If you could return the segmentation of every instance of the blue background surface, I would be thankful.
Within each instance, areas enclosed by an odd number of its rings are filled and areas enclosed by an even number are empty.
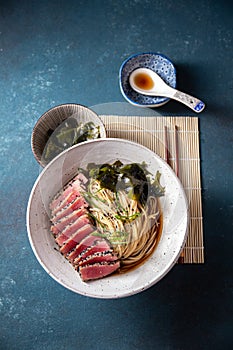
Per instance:
[[[54,1],[24,1],[2,0],[0,4],[0,113],[0,238],[0,349],[79,349],[114,350],[149,349],[231,349],[233,342],[232,325],[233,303],[232,264],[233,202],[232,176],[233,172],[233,71],[232,67],[233,11],[232,1],[193,1],[189,0],[165,1],[136,0]],[[205,265],[177,266],[159,283],[141,294],[118,300],[99,300],[77,295],[65,289],[48,276],[37,261],[32,251],[27,237],[25,216],[28,198],[34,182],[39,173],[39,167],[32,154],[30,144],[32,128],[39,117],[48,109],[61,103],[73,102],[89,106],[111,102],[124,102],[118,83],[118,73],[122,61],[132,54],[147,51],[159,52],[168,56],[175,64],[178,78],[177,87],[204,100],[207,106],[206,110],[200,114],[200,136],[205,246]],[[163,115],[195,115],[184,106],[172,101],[158,110]]]

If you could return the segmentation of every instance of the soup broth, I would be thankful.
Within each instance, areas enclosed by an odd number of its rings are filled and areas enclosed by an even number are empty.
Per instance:
[[[134,78],[134,82],[137,87],[145,90],[149,90],[153,88],[154,84],[153,80],[152,79],[148,74],[144,73],[138,73]]]

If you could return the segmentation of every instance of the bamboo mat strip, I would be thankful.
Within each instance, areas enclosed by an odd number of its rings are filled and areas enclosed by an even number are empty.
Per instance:
[[[106,127],[107,137],[112,137],[125,139],[137,142],[149,148],[170,164],[174,171],[177,172],[185,190],[189,204],[190,214],[190,222],[188,235],[186,243],[178,263],[204,263],[203,226],[201,188],[200,166],[199,139],[198,117],[150,117],[102,115],[101,118]]]

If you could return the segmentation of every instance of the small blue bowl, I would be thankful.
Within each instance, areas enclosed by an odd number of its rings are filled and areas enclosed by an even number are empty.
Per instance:
[[[170,99],[165,97],[153,96],[148,96],[140,94],[133,90],[129,82],[129,76],[135,69],[140,68],[148,68],[156,72],[167,84],[173,88],[176,88],[176,70],[172,62],[164,55],[157,53],[149,53],[145,53],[135,54],[126,59],[122,64],[120,68],[119,75],[119,82],[121,91],[125,99],[130,103],[136,106],[141,107],[159,107],[167,103]]]

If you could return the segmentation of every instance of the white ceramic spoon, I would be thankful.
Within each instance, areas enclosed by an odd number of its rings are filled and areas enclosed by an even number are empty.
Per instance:
[[[184,104],[196,112],[199,113],[205,108],[205,104],[200,100],[187,94],[180,91],[171,87],[165,83],[159,75],[150,69],[146,68],[138,68],[133,71],[129,77],[129,81],[132,88],[137,92],[144,95],[157,96],[167,97],[178,101]]]

